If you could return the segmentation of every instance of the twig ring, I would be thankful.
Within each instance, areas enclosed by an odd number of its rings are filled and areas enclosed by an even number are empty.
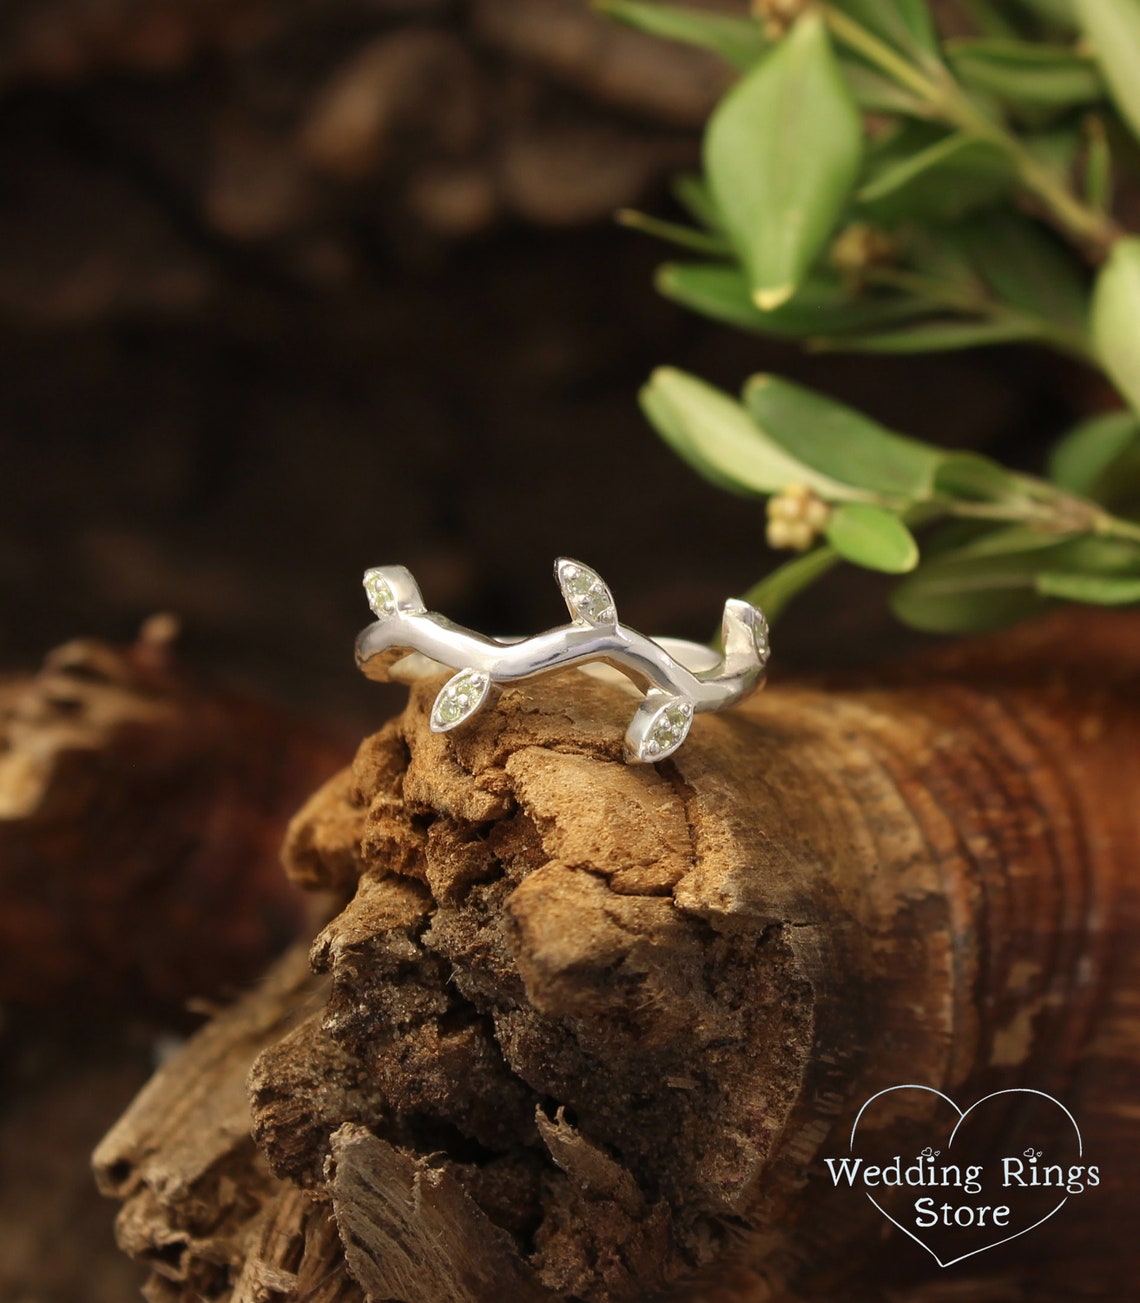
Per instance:
[[[625,734],[625,759],[636,764],[664,760],[684,742],[695,714],[732,706],[762,686],[769,650],[767,621],[760,609],[741,599],[726,600],[722,628],[723,653],[702,644],[667,638],[651,639],[619,623],[610,588],[593,569],[577,561],[562,557],[555,562],[555,575],[572,618],[570,623],[527,638],[498,640],[465,629],[426,609],[417,584],[405,566],[384,566],[366,570],[363,584],[376,621],[361,632],[356,643],[356,664],[372,680],[409,682],[450,668],[457,671],[439,692],[431,713],[430,728],[443,733],[464,723],[486,704],[494,686],[573,666],[609,676],[605,667],[615,670],[646,693]]]

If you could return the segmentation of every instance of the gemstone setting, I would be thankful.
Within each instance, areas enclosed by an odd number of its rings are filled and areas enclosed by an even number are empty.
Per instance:
[[[750,614],[747,619],[752,631],[755,648],[761,664],[765,664],[770,656],[769,629],[768,621],[762,611],[753,605],[749,607]]]
[[[392,587],[381,568],[371,568],[364,573],[363,585],[371,610],[379,619],[388,618],[397,612],[397,601]]]
[[[439,692],[432,709],[430,720],[430,731],[438,733],[446,732],[464,722],[482,706],[488,694],[491,680],[487,673],[473,669],[464,669],[452,677]]]
[[[644,738],[638,749],[638,758],[644,761],[653,762],[667,758],[685,741],[692,723],[694,712],[693,703],[682,699],[674,699],[661,706],[650,719],[646,727]]]
[[[729,598],[724,605],[721,650],[676,638],[651,639],[619,622],[612,591],[595,570],[565,555],[555,562],[555,576],[570,614],[570,621],[532,637],[489,637],[462,627],[427,609],[413,575],[402,565],[373,567],[364,573],[364,590],[376,620],[357,635],[356,663],[370,680],[411,683],[429,677],[438,685],[440,671],[449,666],[453,676],[439,690],[427,713],[431,731],[442,734],[465,723],[504,685],[570,665],[610,682],[616,672],[628,678],[645,696],[626,729],[623,755],[629,763],[654,763],[668,759],[687,738],[695,713],[728,707],[764,684],[764,665],[769,656],[768,626],[762,612],[745,599]]]
[[[556,576],[564,598],[573,617],[595,627],[611,625],[616,622],[616,607],[609,587],[594,570],[578,562],[563,558],[558,561],[556,567]]]

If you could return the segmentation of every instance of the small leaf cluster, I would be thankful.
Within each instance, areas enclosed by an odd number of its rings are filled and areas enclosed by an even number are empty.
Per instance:
[[[1070,430],[1052,454],[1049,480],[1014,473],[979,455],[943,450],[890,431],[851,408],[774,376],[753,377],[739,400],[679,371],[659,369],[642,392],[643,408],[661,435],[703,475],[728,489],[769,498],[769,542],[804,552],[752,590],[771,615],[838,560],[905,576],[892,592],[896,615],[919,628],[952,631],[995,627],[1064,599],[1114,605],[1140,601],[1140,237],[1123,228],[1113,210],[1113,179],[1140,170],[1140,0],[971,0],[975,35],[948,40],[938,34],[926,0],[754,0],[751,17],[635,0],[598,0],[603,11],[646,32],[712,50],[737,74],[703,133],[703,173],[678,178],[674,190],[690,224],[626,212],[622,219],[692,255],[659,268],[659,290],[684,306],[747,332],[800,340],[810,349],[903,354],[1021,341],[1051,348],[1104,372],[1126,406]]]
[[[894,612],[912,626],[942,632],[988,629],[1031,614],[1061,597],[1108,605],[1140,601],[1140,525],[1113,515],[1093,498],[1140,491],[1140,422],[1132,413],[1115,413],[1085,421],[1055,449],[1050,481],[1010,471],[978,453],[945,450],[890,431],[856,410],[785,379],[761,374],[748,381],[739,400],[684,372],[661,367],[641,392],[644,411],[672,448],[709,479],[733,491],[781,500],[791,485],[827,505],[819,547],[760,582],[748,595],[773,619],[804,585],[840,560],[905,577],[891,594]],[[922,554],[913,534],[926,526]]]

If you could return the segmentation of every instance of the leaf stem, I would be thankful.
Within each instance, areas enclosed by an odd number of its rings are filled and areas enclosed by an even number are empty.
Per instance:
[[[1051,510],[1041,501],[1018,500],[1005,503],[970,502],[948,499],[915,504],[901,515],[909,527],[916,528],[947,519],[974,519],[1029,526],[1062,538],[1088,534],[1130,542],[1140,546],[1140,524],[1113,516],[1081,498],[1056,492]],[[842,559],[830,545],[822,545],[781,565],[757,583],[744,595],[746,600],[760,607],[771,622],[775,621],[795,597],[820,578]],[[1027,486],[1038,490],[1051,488],[1045,482],[1026,476]],[[993,587],[1009,586],[1007,577],[999,574],[993,581]]]
[[[1106,511],[1098,504],[1082,496],[1061,490],[1049,482],[1028,474],[1016,474],[1015,478],[1020,488],[1034,504],[1033,510],[1024,516],[1025,523],[1053,529],[1059,532],[1086,533],[1140,543],[1140,523],[1121,518]]]
[[[946,120],[964,131],[997,144],[1008,153],[1022,185],[1038,199],[1055,225],[1076,243],[1090,251],[1100,261],[1121,233],[1121,229],[1107,213],[1080,200],[1055,173],[1037,159],[1017,136],[979,111],[960,88],[955,86],[954,93],[946,107]]]
[[[649,236],[713,257],[726,258],[731,256],[731,246],[725,237],[681,224],[660,219],[633,209],[620,209],[614,217],[618,224],[641,232]]]
[[[1102,536],[1118,538],[1140,544],[1140,523],[1129,521],[1105,513],[1096,518],[1092,532]]]
[[[1027,336],[1031,336],[1083,361],[1097,363],[1092,344],[1082,332],[1066,329],[1045,318],[1019,310],[989,297],[979,285],[973,286],[934,279],[904,269],[885,267],[870,267],[861,274],[866,283],[902,290],[933,307],[1020,327]]]
[[[1080,200],[1050,169],[1037,160],[1018,137],[981,111],[947,71],[939,66],[937,77],[928,75],[835,6],[825,3],[822,8],[829,28],[838,40],[927,103],[932,115],[963,132],[994,143],[1007,152],[1023,187],[1037,198],[1056,227],[1101,260],[1122,231],[1107,213]]]
[[[831,4],[823,4],[823,12],[827,24],[837,39],[906,88],[934,107],[940,103],[942,97],[939,85],[867,29]]]
[[[868,283],[902,290],[918,298],[926,300],[932,306],[945,307],[968,313],[985,313],[993,303],[975,287],[932,278],[901,268],[881,266],[870,266],[860,273],[862,280]]]
[[[744,595],[744,600],[760,607],[769,621],[774,621],[797,595],[821,577],[840,560],[839,554],[829,545],[822,545],[785,563],[750,588]]]

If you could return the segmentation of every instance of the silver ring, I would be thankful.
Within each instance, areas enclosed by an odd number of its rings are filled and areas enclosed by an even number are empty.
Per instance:
[[[491,687],[574,666],[596,676],[628,681],[646,693],[625,734],[625,755],[628,762],[645,763],[667,759],[686,740],[695,713],[731,707],[763,685],[769,653],[767,621],[759,608],[737,598],[725,602],[722,630],[723,653],[702,644],[669,638],[651,639],[619,623],[610,588],[595,571],[577,560],[558,558],[554,574],[571,615],[571,623],[522,639],[487,638],[426,609],[415,579],[403,565],[367,569],[362,583],[376,619],[356,640],[356,664],[370,680],[411,682],[450,669],[457,671],[441,689],[431,710],[430,730],[443,733],[467,721],[487,702]]]

